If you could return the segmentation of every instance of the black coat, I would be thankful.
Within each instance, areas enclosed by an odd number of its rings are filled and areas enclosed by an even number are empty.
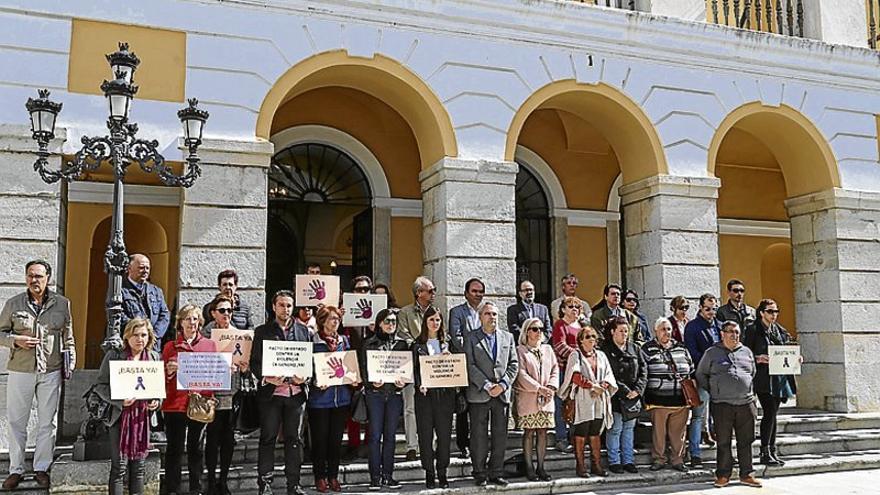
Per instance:
[[[420,343],[418,339],[412,345],[412,349],[414,356],[413,366],[414,368],[414,384],[417,394],[421,393],[419,390],[421,386],[420,356],[430,356],[427,343]],[[464,351],[457,339],[447,337],[446,341],[441,343],[441,347],[448,350],[451,354],[463,354]],[[452,393],[453,400],[456,389],[455,388],[444,388],[435,390]]]
[[[374,393],[397,394],[401,393],[402,388],[398,388],[395,383],[385,383],[379,388],[374,387],[372,383],[368,378],[367,361],[366,355],[367,351],[406,351],[410,350],[410,345],[402,338],[397,333],[389,335],[385,338],[380,337],[381,328],[377,328],[373,335],[365,340],[361,349],[358,354],[358,358],[360,369],[361,379],[364,384],[364,392],[370,394]]]
[[[778,342],[773,342],[767,331],[767,328],[763,325],[763,321],[759,319],[754,322],[746,328],[741,340],[743,344],[751,350],[755,356],[768,354],[768,345],[784,345],[792,343],[793,340],[786,329],[780,325],[776,324],[780,338]],[[755,393],[762,394],[771,394],[771,378],[769,372],[769,364],[761,363],[756,363],[756,374],[753,380],[753,386]],[[793,393],[796,393],[796,381],[794,375],[786,375],[788,381]]]
[[[636,391],[642,397],[647,384],[647,366],[643,355],[640,349],[629,341],[622,351],[610,338],[602,348],[608,359],[618,386],[618,390],[612,398],[612,411],[621,412],[620,401],[631,391]]]
[[[257,396],[259,400],[270,400],[275,390],[275,386],[267,383],[263,385],[262,363],[263,341],[270,340],[283,341],[285,338],[283,331],[276,321],[274,320],[259,326],[254,331],[254,335],[249,364],[250,369],[260,384],[258,389]],[[294,324],[290,328],[287,340],[293,341],[308,342],[312,341],[307,329],[303,326]],[[308,381],[301,386],[304,393],[308,394]]]

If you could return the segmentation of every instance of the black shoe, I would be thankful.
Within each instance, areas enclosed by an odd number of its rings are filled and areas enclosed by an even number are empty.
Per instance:
[[[287,488],[287,495],[306,495],[306,493],[303,488],[299,485],[297,484]]]
[[[440,474],[438,477],[439,487],[443,489],[449,488],[449,483],[446,474],[444,473],[445,474]]]
[[[258,479],[259,495],[274,495],[274,493],[271,486],[272,482],[272,476],[265,476],[267,477],[262,477]]]
[[[435,477],[433,473],[426,473],[425,484],[427,489],[432,489],[436,487]]]
[[[665,465],[661,463],[657,462],[653,462],[649,469],[651,471],[658,471],[664,469]]]
[[[407,451],[406,456],[406,461],[410,462],[418,460],[418,454],[416,450],[411,449]]]
[[[680,463],[682,464],[677,464],[672,466],[672,469],[682,473],[686,473],[689,471],[687,467],[684,463]]]
[[[545,471],[543,467],[539,467],[536,471],[536,473],[538,477],[541,481],[548,481],[552,480],[552,477]]]
[[[381,481],[378,479],[372,479],[369,486],[369,490],[372,491],[377,491],[381,490]]]
[[[632,474],[638,473],[638,469],[635,465],[631,463],[628,463],[623,466],[623,470],[629,473],[634,473]]]
[[[481,487],[485,487],[487,486],[487,482],[486,478],[480,477],[476,477],[475,476],[474,481],[475,486]]]
[[[468,448],[469,447],[464,447],[460,450],[459,454],[459,458],[464,459],[468,459],[470,456],[470,452]]]
[[[703,467],[703,462],[701,458],[697,456],[692,456],[690,463],[690,467],[699,469]]]
[[[778,464],[775,464],[780,467],[785,465],[785,462],[779,458],[777,454],[777,450],[775,446],[771,446],[769,449],[769,457]]]
[[[608,466],[608,470],[612,473],[617,474],[622,474],[624,471],[624,467],[620,464],[611,464]]]
[[[390,489],[399,489],[401,488],[401,484],[392,477],[383,478],[382,485]]]
[[[505,478],[501,477],[494,477],[489,479],[489,481],[495,485],[504,487],[508,485],[509,483]]]

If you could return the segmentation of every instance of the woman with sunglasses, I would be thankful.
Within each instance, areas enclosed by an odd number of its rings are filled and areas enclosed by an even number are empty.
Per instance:
[[[754,391],[757,395],[763,411],[760,427],[760,464],[772,466],[783,466],[784,462],[778,457],[776,444],[777,416],[780,405],[796,394],[796,383],[794,375],[769,375],[769,364],[768,346],[794,344],[793,340],[788,331],[777,322],[779,311],[777,303],[772,299],[762,299],[756,310],[758,319],[745,329],[742,341],[755,355],[756,374],[753,380]]]
[[[684,330],[689,320],[687,315],[690,305],[689,301],[683,296],[680,295],[673,298],[670,304],[670,309],[672,314],[667,318],[671,325],[672,332],[671,336],[673,340],[680,343],[684,343]]]
[[[227,480],[235,443],[234,438],[234,433],[236,418],[233,412],[233,397],[239,391],[241,384],[241,374],[247,372],[249,368],[248,361],[240,361],[233,365],[231,376],[231,391],[215,392],[214,396],[217,401],[214,421],[206,425],[205,450],[205,463],[207,470],[207,486],[209,494],[227,495],[231,493],[227,485]],[[224,294],[218,294],[209,304],[212,321],[203,327],[202,333],[209,339],[213,330],[235,330],[232,321],[234,306],[234,299]],[[220,469],[219,477],[215,477],[219,453]]]
[[[555,404],[554,397],[557,389],[559,369],[552,347],[544,343],[544,327],[541,319],[530,318],[523,322],[517,349],[519,364],[519,370],[514,386],[516,392],[517,426],[523,430],[523,453],[526,466],[526,476],[531,481],[549,481],[551,478],[544,468],[544,463],[547,445],[547,430],[555,426],[554,420]],[[533,465],[532,458],[533,447],[536,451],[537,471]]]
[[[636,338],[634,344],[640,345],[648,341],[653,338],[652,332],[648,325],[646,317],[639,312],[639,297],[637,292],[632,289],[625,289],[623,296],[623,302],[622,306],[636,316],[636,320],[638,323],[638,327],[635,332]]]
[[[440,488],[448,488],[447,471],[450,459],[452,420],[456,402],[456,388],[427,388],[422,385],[420,369],[420,357],[457,353],[463,353],[457,339],[452,338],[446,333],[440,312],[433,306],[429,306],[423,316],[420,335],[413,344],[414,364],[414,375],[416,391],[415,398],[415,407],[421,464],[426,473],[425,482],[427,488],[431,489],[437,487],[436,478]],[[436,434],[436,452],[433,447],[435,434]]]
[[[591,473],[598,476],[608,476],[601,464],[601,433],[612,426],[613,420],[611,405],[611,397],[618,389],[610,364],[604,353],[596,348],[598,333],[590,325],[585,325],[577,335],[577,351],[572,353],[567,363],[563,380],[557,394],[560,398],[574,400],[575,410],[573,426],[577,476],[585,478],[589,476],[586,469],[584,451],[588,438],[591,451]]]
[[[385,487],[391,489],[398,489],[402,486],[393,477],[394,466],[395,436],[400,421],[403,408],[402,388],[406,385],[401,381],[390,383],[369,380],[367,371],[366,356],[367,351],[405,351],[410,347],[405,340],[397,335],[397,313],[390,309],[383,309],[377,314],[374,334],[366,340],[359,358],[361,376],[365,383],[364,388],[369,420],[369,468],[371,480],[368,490],[377,491]]]

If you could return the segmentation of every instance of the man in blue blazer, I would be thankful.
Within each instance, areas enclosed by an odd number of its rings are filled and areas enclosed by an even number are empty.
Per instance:
[[[471,444],[471,455],[475,485],[486,486],[487,481],[502,486],[509,484],[503,477],[503,464],[508,435],[507,429],[511,392],[518,370],[516,347],[511,333],[498,329],[498,307],[490,302],[486,302],[480,308],[481,328],[468,334],[465,347],[468,370],[468,383],[467,396],[472,427]],[[491,436],[488,432],[491,424]]]
[[[466,336],[471,332],[480,328],[481,326],[478,310],[485,294],[485,284],[478,278],[471,278],[465,284],[464,289],[466,301],[450,310],[448,323],[449,335],[457,340],[460,347],[464,348]],[[469,427],[468,412],[457,413],[455,426],[456,440],[460,458],[468,458],[470,454]]]
[[[519,342],[519,337],[522,324],[529,318],[539,318],[543,324],[545,341],[549,342],[552,326],[547,306],[540,303],[535,302],[535,288],[533,283],[528,280],[523,280],[520,284],[518,289],[519,297],[519,303],[507,307],[507,317],[508,331],[514,336],[514,342]]]

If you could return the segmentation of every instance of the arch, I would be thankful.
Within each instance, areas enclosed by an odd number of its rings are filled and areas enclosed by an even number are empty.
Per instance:
[[[275,145],[275,149],[279,151],[295,145],[307,143],[316,143],[335,147],[346,153],[356,161],[364,172],[369,182],[374,202],[376,198],[391,198],[390,188],[384,169],[378,160],[368,148],[356,138],[341,130],[331,127],[319,125],[301,125],[285,129],[272,135],[271,140]]]
[[[556,174],[547,162],[539,155],[530,149],[522,145],[517,144],[515,157],[516,161],[524,166],[537,178],[549,199],[551,211],[562,208],[567,208],[567,203],[564,191],[560,182]]]
[[[274,115],[283,103],[309,90],[329,86],[341,86],[360,90],[383,101],[396,110],[411,127],[418,143],[420,153],[422,169],[426,169],[445,156],[454,157],[458,154],[454,131],[448,114],[437,96],[420,77],[393,59],[378,54],[371,58],[352,57],[343,49],[318,54],[303,60],[289,69],[280,77],[266,95],[261,105],[255,132],[258,138],[269,139]]]
[[[792,245],[786,241],[769,245],[762,254],[760,268],[761,292],[762,297],[771,298],[777,302],[781,310],[780,317],[780,323],[792,332],[796,332],[795,305],[793,283],[793,272]]]
[[[573,113],[598,128],[605,130],[604,134],[619,160],[624,185],[647,177],[668,173],[668,167],[662,145],[656,130],[647,116],[637,104],[622,92],[604,83],[593,85],[579,83],[574,80],[564,80],[551,83],[538,90],[526,99],[514,116],[508,129],[505,156],[505,160],[514,160],[519,135],[525,122],[534,111],[540,108],[558,109]]]
[[[801,113],[785,104],[775,108],[759,102],[752,102],[739,107],[731,112],[718,127],[710,145],[708,157],[708,173],[714,177],[719,149],[727,133],[734,127],[744,130],[763,143],[774,155],[782,171],[788,197],[795,197],[841,186],[839,171],[832,149],[813,122]]]
[[[620,212],[620,202],[619,189],[621,185],[622,181],[622,174],[619,174],[615,180],[612,184],[609,192],[608,201],[606,208],[606,211],[613,212]]]

